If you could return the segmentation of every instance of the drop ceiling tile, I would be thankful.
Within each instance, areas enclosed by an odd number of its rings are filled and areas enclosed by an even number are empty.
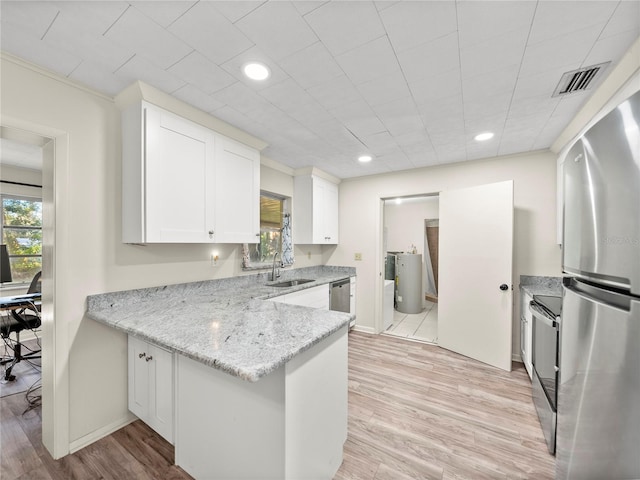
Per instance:
[[[461,48],[460,53],[461,70],[463,79],[512,67],[518,68],[525,50],[526,38],[526,33],[514,31],[484,41],[465,48]]]
[[[255,110],[273,108],[270,103],[250,88],[239,82],[237,82],[216,92],[213,97],[220,102],[224,103],[244,115]]]
[[[546,1],[537,3],[534,20],[529,37],[528,45],[535,45],[542,42],[546,42],[586,28],[590,26],[594,27],[600,32],[614,12],[618,2],[602,1],[575,2],[571,1]]]
[[[292,79],[289,79],[267,88],[260,91],[260,95],[286,113],[299,121],[308,122],[323,122],[330,121],[333,117],[310,96],[306,91],[296,84]]]
[[[148,84],[165,92],[171,94],[179,88],[185,85],[185,81],[179,78],[175,75],[167,71],[157,67],[143,57],[135,55],[119,68],[116,73],[132,80],[141,80]]]
[[[52,47],[60,49],[81,58],[97,63],[110,72],[114,72],[136,53],[132,49],[118,44],[103,35],[101,30],[97,28],[84,28],[81,17],[74,11],[74,15],[69,15],[69,11],[61,11],[44,38],[45,42],[49,43]]]
[[[442,118],[449,117],[457,117],[462,118],[464,114],[462,94],[457,94],[452,96],[436,98],[424,103],[417,104],[417,108],[425,121],[430,124],[437,121]]]
[[[370,106],[374,106],[388,103],[397,100],[410,97],[411,94],[404,76],[400,70],[396,70],[389,74],[357,85],[357,89],[362,95],[365,100]]]
[[[503,36],[508,33],[519,32],[526,39],[533,21],[537,3],[533,2],[477,1],[457,1],[458,27],[459,39],[461,48],[468,48],[496,37]]]
[[[511,95],[506,93],[502,94],[498,94],[472,100],[465,102],[464,109],[464,118],[470,122],[485,118],[490,116],[497,115],[507,112],[508,109],[511,102]]]
[[[368,43],[347,52],[336,57],[336,60],[342,69],[355,85],[361,84],[383,76],[389,75],[395,72],[399,72],[400,68],[396,57],[386,36],[382,36]]]
[[[139,10],[159,25],[165,28],[169,26],[197,3],[195,0],[185,0],[177,2],[162,0],[140,0],[130,2],[133,7]]]
[[[431,41],[397,53],[399,63],[408,82],[414,82],[440,74],[440,73],[458,69],[460,68],[460,62],[458,46],[458,33],[454,32]]]
[[[272,58],[277,61],[313,44],[318,40],[314,33],[290,2],[267,2],[251,12],[235,23],[240,30],[266,53]]]
[[[633,31],[637,38],[640,34],[640,2],[636,1],[621,1],[618,4],[613,14],[601,34],[600,39],[602,39],[625,32]]]
[[[60,12],[54,24],[64,20],[64,26],[69,30],[68,34],[71,35],[78,30],[84,33],[91,33],[95,35],[103,35],[125,12],[130,7],[128,2],[119,1],[100,1],[96,2],[70,1],[59,1],[54,3],[58,8]]]
[[[399,2],[392,6],[381,11],[380,16],[392,45],[397,53],[424,43],[429,42],[457,31],[456,2],[430,1],[421,1],[419,2]]]
[[[254,46],[234,57],[220,66],[243,84],[255,91],[259,91],[281,82],[289,78],[288,74],[278,66],[278,64],[257,47]],[[242,71],[243,66],[247,63],[256,61],[267,65],[270,70],[270,75],[266,80],[260,81],[253,80],[246,77]]]
[[[431,143],[426,132],[426,128],[413,132],[405,133],[398,135],[393,136],[394,141],[405,151],[411,151],[413,146],[427,146],[432,149]]]
[[[528,75],[520,75],[514,92],[514,101],[531,98],[551,98],[551,97],[561,78],[564,73],[579,68],[580,64],[575,63],[534,72]]]
[[[583,62],[583,66],[585,67],[611,61],[616,63],[631,46],[638,37],[638,33],[633,30],[629,30],[615,35],[611,35],[604,38],[600,38],[595,44]],[[605,79],[612,67],[611,63],[607,68],[608,71],[604,72],[604,75],[600,75],[600,80]],[[599,82],[594,82],[590,88],[595,89]]]
[[[373,2],[329,2],[304,15],[304,18],[314,31],[318,37],[333,55],[339,55],[378,38],[386,33]]]
[[[520,116],[525,116],[543,114],[547,112],[550,116],[560,102],[560,98],[548,96],[541,96],[513,99],[510,105],[508,115],[511,118],[516,118]]]
[[[167,71],[198,88],[208,94],[210,94],[222,89],[236,82],[236,79],[195,50],[170,67]]]
[[[449,97],[462,94],[460,71],[458,70],[444,72],[432,77],[409,83],[409,87],[416,103],[421,104],[425,103],[445,97]]]
[[[398,3],[399,3],[399,1],[387,0],[381,0],[379,1],[374,1],[374,4],[377,10],[380,12]]]
[[[68,77],[74,80],[84,84],[98,91],[114,96],[119,93],[131,83],[130,79],[114,74],[108,69],[106,69],[101,65],[84,59],[80,64]]]
[[[249,39],[215,8],[216,2],[198,2],[194,7],[190,9],[170,26],[168,30],[213,62],[217,64],[221,64],[253,46],[253,42]]]
[[[303,88],[309,88],[337,77],[343,74],[342,70],[335,60],[322,43],[319,41],[283,59],[279,62],[279,66],[299,84]]]
[[[344,104],[354,102],[363,99],[361,95],[351,82],[345,75],[341,75],[326,82],[307,89],[308,93],[315,98],[317,102],[327,109],[337,108]]]
[[[224,103],[218,101],[203,91],[192,85],[187,84],[172,92],[172,96],[173,96],[205,112],[212,112],[224,106]]]
[[[54,47],[34,36],[33,33],[10,24],[3,24],[0,33],[0,40],[3,51],[12,54],[37,65],[50,70],[66,77],[82,62],[81,58]]]
[[[465,133],[468,137],[470,141],[474,141],[473,137],[479,133],[488,131],[493,132],[496,136],[500,135],[504,127],[507,118],[507,114],[506,110],[499,113],[492,114],[488,114],[482,117],[473,119],[465,119],[464,125],[465,127]]]
[[[361,138],[362,142],[374,153],[377,155],[382,155],[391,151],[396,151],[399,147],[387,130],[367,136]]]
[[[43,1],[35,1],[31,2],[23,1],[5,1],[0,2],[0,19],[2,28],[13,27],[14,31],[19,31],[26,35],[39,40],[43,37],[54,20],[59,13],[59,7],[51,2]]]
[[[320,1],[306,0],[304,1],[294,1],[293,4],[296,9],[301,15],[305,15],[325,4],[329,1]]]
[[[520,76],[526,76],[531,75],[541,71],[548,70],[574,62],[578,59],[584,59],[597,39],[602,29],[602,25],[595,25],[533,44],[528,43],[521,66]]]
[[[515,89],[519,67],[517,64],[494,71],[469,77],[462,77],[462,89],[465,102],[477,102],[496,95],[503,95],[511,97]]]
[[[244,0],[242,1],[233,0],[229,1],[213,1],[215,8],[218,10],[230,21],[234,24],[236,22],[263,4],[267,0],[254,1]]]
[[[158,67],[166,69],[190,53],[192,48],[131,6],[109,29],[104,35],[108,38],[126,48],[130,48],[136,53],[146,58]]]

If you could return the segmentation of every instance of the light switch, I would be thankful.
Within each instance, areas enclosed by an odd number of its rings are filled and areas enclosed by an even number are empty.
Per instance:
[[[355,260],[358,261],[362,261],[362,253],[355,253]]]

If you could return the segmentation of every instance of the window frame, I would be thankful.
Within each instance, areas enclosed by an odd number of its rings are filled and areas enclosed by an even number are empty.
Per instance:
[[[258,244],[257,243],[253,244],[244,243],[243,246],[243,255],[242,270],[255,270],[271,268],[273,264],[273,257],[268,258],[261,262],[253,261],[250,258],[250,248]],[[260,197],[266,197],[272,199],[282,201],[282,217],[286,214],[291,214],[291,198],[286,196],[262,190],[260,192]],[[262,218],[260,220],[260,237],[264,233],[277,231],[278,229],[271,226],[263,225]],[[280,218],[280,235],[278,245],[278,253],[282,253],[282,234],[283,218]]]
[[[32,196],[21,194],[2,193],[0,196],[1,205],[0,231],[2,234],[0,241],[4,242],[5,237],[4,233],[5,229],[10,230],[15,230],[34,231],[39,230],[41,233],[43,229],[42,222],[42,198],[37,196]],[[19,200],[24,201],[40,203],[40,226],[9,225],[5,225],[4,204],[5,199]],[[40,243],[40,254],[38,255],[31,254],[27,255],[22,255],[12,254],[9,250],[9,260],[16,258],[39,258],[41,269],[43,256],[42,253],[42,237]],[[31,278],[20,281],[11,281],[13,282],[2,284],[3,288],[10,287],[19,287],[29,285],[31,281]]]

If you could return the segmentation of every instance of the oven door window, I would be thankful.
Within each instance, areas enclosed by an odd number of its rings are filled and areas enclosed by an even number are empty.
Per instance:
[[[557,399],[557,393],[556,388],[558,376],[557,357],[558,359],[558,331],[556,322],[543,316],[538,312],[533,311],[533,355],[532,360],[533,366],[553,411],[556,411]]]

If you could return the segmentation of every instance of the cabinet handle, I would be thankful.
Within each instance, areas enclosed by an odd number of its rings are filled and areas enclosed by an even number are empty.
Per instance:
[[[147,362],[151,361],[153,358],[152,356],[148,356],[145,358],[146,362]]]
[[[209,230],[208,232],[209,238],[213,238],[214,232],[214,230]]]
[[[258,237],[260,236],[260,233],[256,233],[255,236]]]
[[[138,355],[140,359],[146,357],[146,353],[144,352],[142,353],[141,353]]]

